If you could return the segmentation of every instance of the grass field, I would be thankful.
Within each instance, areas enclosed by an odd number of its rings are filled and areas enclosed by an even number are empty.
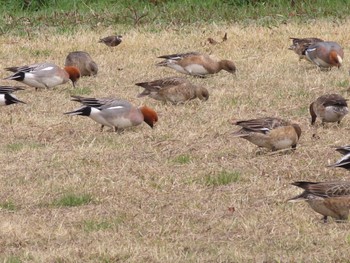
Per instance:
[[[0,35],[0,68],[44,61],[51,61],[62,66],[69,51],[82,50],[89,52],[99,66],[99,72],[96,78],[81,78],[75,91],[69,84],[52,89],[35,92],[31,87],[16,95],[29,104],[1,108],[1,130],[0,154],[2,169],[0,176],[0,260],[4,262],[311,262],[349,262],[350,252],[349,223],[321,223],[321,217],[304,203],[290,204],[286,200],[301,192],[291,182],[298,180],[324,181],[348,179],[349,172],[325,167],[340,157],[331,146],[349,144],[350,118],[346,117],[340,126],[334,125],[311,127],[308,106],[315,98],[326,93],[336,92],[348,98],[350,23],[321,20],[302,24],[283,24],[272,28],[237,24],[202,24],[158,30],[143,28],[126,30],[116,27],[97,27],[93,31],[77,30],[77,34],[53,34],[50,28],[29,32],[24,36]],[[191,78],[192,82],[209,88],[210,97],[207,102],[193,101],[180,106],[166,105],[148,98],[139,100],[136,96],[141,90],[134,83],[178,74],[170,69],[154,67],[158,55],[198,50],[218,58],[234,60],[238,69],[236,76],[223,72],[205,79]],[[129,100],[136,105],[147,104],[159,113],[159,122],[153,130],[144,124],[119,134],[107,131],[100,133],[98,124],[87,118],[66,116],[62,113],[77,108],[78,104],[70,101],[70,94],[96,97],[113,96]],[[294,153],[274,153],[263,151],[243,139],[232,138],[231,133],[237,129],[230,124],[231,119],[246,119],[265,116],[277,116],[299,122],[303,131],[300,143]],[[306,61],[298,61],[298,56],[288,49],[290,42],[289,37],[318,37],[339,42],[345,49],[344,67],[321,72]],[[113,49],[97,43],[98,38],[117,32],[124,36],[124,43]],[[218,40],[228,32],[228,41],[213,46],[206,43],[208,36]],[[1,77],[6,77],[9,73],[2,70]],[[16,83],[1,81],[2,85]],[[312,138],[316,131],[319,139]]]

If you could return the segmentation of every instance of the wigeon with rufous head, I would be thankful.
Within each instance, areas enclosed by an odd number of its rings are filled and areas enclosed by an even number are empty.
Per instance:
[[[35,64],[18,67],[9,67],[4,69],[9,71],[14,72],[14,74],[4,79],[15,80],[21,82],[29,86],[34,87],[38,89],[52,88],[58,85],[64,84],[70,80],[72,81],[73,87],[80,77],[80,72],[78,68],[74,66],[67,66],[62,69],[58,66],[52,63],[39,63]]]
[[[305,54],[308,59],[319,67],[322,68],[326,68],[328,69],[332,67],[338,67],[338,68],[342,65],[344,56],[344,53],[342,48],[338,43],[329,41],[325,41],[323,42],[318,42],[311,45],[306,49]]]
[[[84,106],[76,110],[69,112],[64,113],[67,115],[75,115],[88,116],[96,122],[101,124],[101,132],[105,126],[111,127],[116,131],[129,127],[139,125],[143,122],[146,122],[152,129],[158,120],[158,116],[156,112],[152,109],[146,106],[136,107],[127,101],[113,98],[88,98],[77,96],[72,96],[72,101],[76,101],[82,103]]]

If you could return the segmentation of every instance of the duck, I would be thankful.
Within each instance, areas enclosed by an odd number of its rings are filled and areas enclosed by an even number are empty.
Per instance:
[[[332,67],[338,67],[338,68],[342,65],[344,56],[344,53],[342,48],[338,43],[330,41],[325,41],[323,42],[317,42],[311,45],[306,49],[305,54],[308,59],[315,64],[320,68],[326,69],[330,69]]]
[[[12,93],[16,91],[23,90],[25,89],[19,86],[0,86],[0,106],[5,106],[13,104],[20,103],[26,104],[26,103],[20,100],[15,96],[10,93]]]
[[[319,97],[314,101],[310,104],[309,109],[311,117],[311,125],[315,124],[317,117],[321,119],[323,125],[328,122],[336,122],[339,124],[344,117],[349,111],[347,103],[347,100],[338,94],[326,94]]]
[[[98,72],[98,68],[97,64],[93,61],[89,53],[82,51],[73,51],[75,52],[70,52],[67,56],[65,62],[65,66],[74,66],[78,68],[80,72],[80,76],[96,76]]]
[[[166,77],[168,78],[159,79],[147,82],[136,83],[135,85],[139,86],[144,88],[144,91],[137,96],[142,97],[148,96],[156,100],[162,101],[165,103],[168,101],[175,105],[181,103],[198,98],[203,101],[207,101],[209,97],[209,93],[207,89],[203,87],[194,85],[189,81],[185,78],[179,77]]]
[[[112,36],[108,36],[100,39],[99,42],[99,43],[103,43],[108,46],[110,47],[114,47],[119,45],[122,41],[122,36],[120,35],[110,35]]]
[[[218,73],[219,71],[224,70],[230,73],[236,73],[236,66],[232,61],[228,60],[223,60],[217,61],[212,58],[208,55],[195,52],[190,52],[186,53],[178,54],[164,55],[157,57],[165,59],[155,65],[159,66],[163,66],[172,68],[181,73],[190,75],[195,76],[204,77],[205,75]]]
[[[302,133],[301,129],[299,125],[283,119],[272,117],[262,117],[264,118],[251,119],[247,120],[233,121],[232,124],[242,127],[241,129],[232,134],[236,137],[240,137],[247,140],[252,143],[259,147],[263,147],[275,151],[290,148],[295,149]]]
[[[343,168],[347,170],[350,170],[350,145],[346,145],[348,146],[337,147],[336,150],[337,151],[343,155],[337,162],[328,166],[329,167],[338,167]]]
[[[37,89],[47,89],[52,88],[58,85],[64,84],[70,80],[71,80],[74,88],[76,83],[80,77],[80,72],[78,68],[74,66],[67,66],[63,69],[56,65],[52,63],[43,62],[45,63],[40,63],[23,66],[17,67],[9,67],[4,69],[8,71],[14,72],[14,74],[4,79],[15,80],[23,83],[29,86],[34,87]]]
[[[325,41],[319,38],[292,38],[294,37],[290,38],[292,40],[292,44],[289,48],[289,50],[293,50],[299,57],[299,61],[303,59],[307,59],[305,53],[305,52],[309,46],[315,43],[319,42],[323,42]]]
[[[84,106],[78,109],[68,112],[63,114],[70,115],[75,115],[88,116],[96,122],[102,125],[100,131],[103,131],[104,125],[113,128],[116,132],[128,127],[140,125],[142,122],[146,122],[152,129],[158,120],[158,116],[156,112],[152,109],[146,106],[136,107],[129,102],[125,100],[118,99],[112,98],[90,98],[78,96],[72,96],[72,101],[77,101],[84,105]]]
[[[303,200],[306,200],[312,209],[319,214],[323,215],[323,222],[327,224],[328,217],[331,217],[338,221],[348,220],[350,205],[350,181],[341,181],[319,182],[298,181],[291,184],[301,188],[305,190],[299,195],[288,200],[288,202],[295,202]]]

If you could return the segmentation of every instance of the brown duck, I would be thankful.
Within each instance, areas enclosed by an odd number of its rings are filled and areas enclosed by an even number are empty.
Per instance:
[[[332,217],[337,220],[347,220],[349,215],[350,203],[350,181],[317,182],[311,182],[299,181],[291,184],[304,189],[304,192],[297,196],[288,200],[290,202],[294,202],[302,200],[306,200],[314,211],[318,213],[323,215],[323,220],[326,224],[328,216]]]
[[[204,101],[208,100],[209,96],[209,93],[207,89],[203,87],[194,85],[189,81],[185,78],[179,77],[169,77],[148,82],[136,83],[135,85],[143,87],[145,90],[137,96],[140,97],[148,96],[154,99],[162,101],[165,103],[169,101],[173,104],[177,104],[181,103],[198,98]]]
[[[92,59],[88,52],[81,51],[73,51],[75,52],[70,52],[66,58],[65,62],[65,66],[74,66],[78,68],[80,72],[81,76],[93,76],[97,75],[98,70],[98,66],[97,65]]]
[[[274,151],[291,147],[295,149],[301,135],[301,129],[299,125],[279,118],[266,117],[264,118],[254,119],[239,121],[234,121],[233,124],[242,127],[241,129],[233,133],[235,137],[241,137],[260,147],[268,148]]]
[[[336,122],[340,123],[344,116],[349,113],[347,102],[347,100],[340,95],[336,94],[327,94],[317,98],[315,101],[311,103],[309,108],[311,117],[311,124],[314,125],[318,116],[321,120],[323,125],[326,122]]]
[[[305,53],[305,52],[309,46],[315,43],[319,42],[323,42],[323,40],[318,38],[289,38],[292,40],[292,44],[289,48],[289,50],[293,50],[299,57],[299,60],[303,59],[307,59]]]

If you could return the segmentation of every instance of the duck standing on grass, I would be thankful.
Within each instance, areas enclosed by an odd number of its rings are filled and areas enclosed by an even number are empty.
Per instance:
[[[311,45],[306,49],[305,54],[308,59],[319,67],[322,68],[326,69],[330,69],[332,67],[338,67],[338,68],[342,65],[344,56],[344,53],[342,48],[338,43],[329,41],[324,41],[326,42],[318,42]]]
[[[110,127],[117,131],[128,127],[140,125],[144,121],[152,128],[158,120],[158,116],[156,112],[152,109],[146,106],[136,107],[129,103],[128,101],[111,98],[88,98],[77,96],[72,96],[72,101],[76,101],[82,103],[84,106],[76,110],[69,112],[63,114],[70,115],[75,115],[88,116],[96,122],[101,124],[101,131],[103,131],[104,126]]]
[[[156,100],[164,101],[162,102],[166,103],[168,101],[175,105],[181,103],[198,98],[203,101],[207,101],[209,97],[209,93],[207,89],[203,87],[194,85],[185,78],[177,77],[169,77],[148,82],[136,83],[135,85],[143,87],[145,90],[137,96],[140,97],[148,96]]]
[[[338,221],[343,220],[348,220],[349,213],[350,207],[350,181],[319,182],[309,182],[299,181],[291,184],[304,189],[304,192],[297,196],[288,200],[290,202],[295,202],[303,200],[306,200],[312,209],[319,214],[323,215],[323,220],[325,224],[327,222],[328,216],[332,217]]]
[[[64,84],[70,80],[72,81],[73,87],[80,77],[80,72],[78,68],[73,66],[67,66],[63,69],[52,63],[39,63],[35,64],[18,67],[9,67],[4,70],[10,71],[16,73],[4,79],[15,80],[21,82],[29,86],[34,87],[38,89],[52,88],[58,85]]]
[[[340,95],[336,94],[327,94],[317,98],[314,102],[311,103],[309,108],[311,117],[311,125],[314,125],[318,116],[321,120],[323,125],[327,122],[336,122],[339,124],[344,117],[349,111],[347,103],[347,100]]]
[[[292,44],[289,48],[289,50],[293,50],[298,56],[299,54],[299,61],[302,59],[307,59],[305,52],[308,48],[311,45],[318,42],[325,42],[321,39],[317,38],[289,38],[292,40]]]
[[[301,129],[299,125],[279,118],[266,117],[264,118],[254,119],[239,121],[233,121],[233,124],[242,127],[241,129],[232,134],[236,137],[240,137],[247,140],[252,143],[260,147],[271,149],[273,151],[289,148],[295,149],[301,135]]]
[[[65,66],[74,66],[78,68],[80,72],[81,76],[93,76],[97,75],[98,71],[98,67],[96,63],[94,62],[89,54],[89,53],[82,51],[73,51],[75,52],[70,52],[67,56],[65,62]]]
[[[230,73],[236,73],[236,66],[232,61],[228,60],[223,60],[217,61],[211,58],[210,56],[196,52],[190,52],[188,53],[176,54],[159,56],[158,58],[163,58],[166,59],[156,64],[158,66],[163,66],[172,68],[181,73],[196,76],[202,77],[209,74],[213,74],[217,73],[222,70],[224,70]]]

